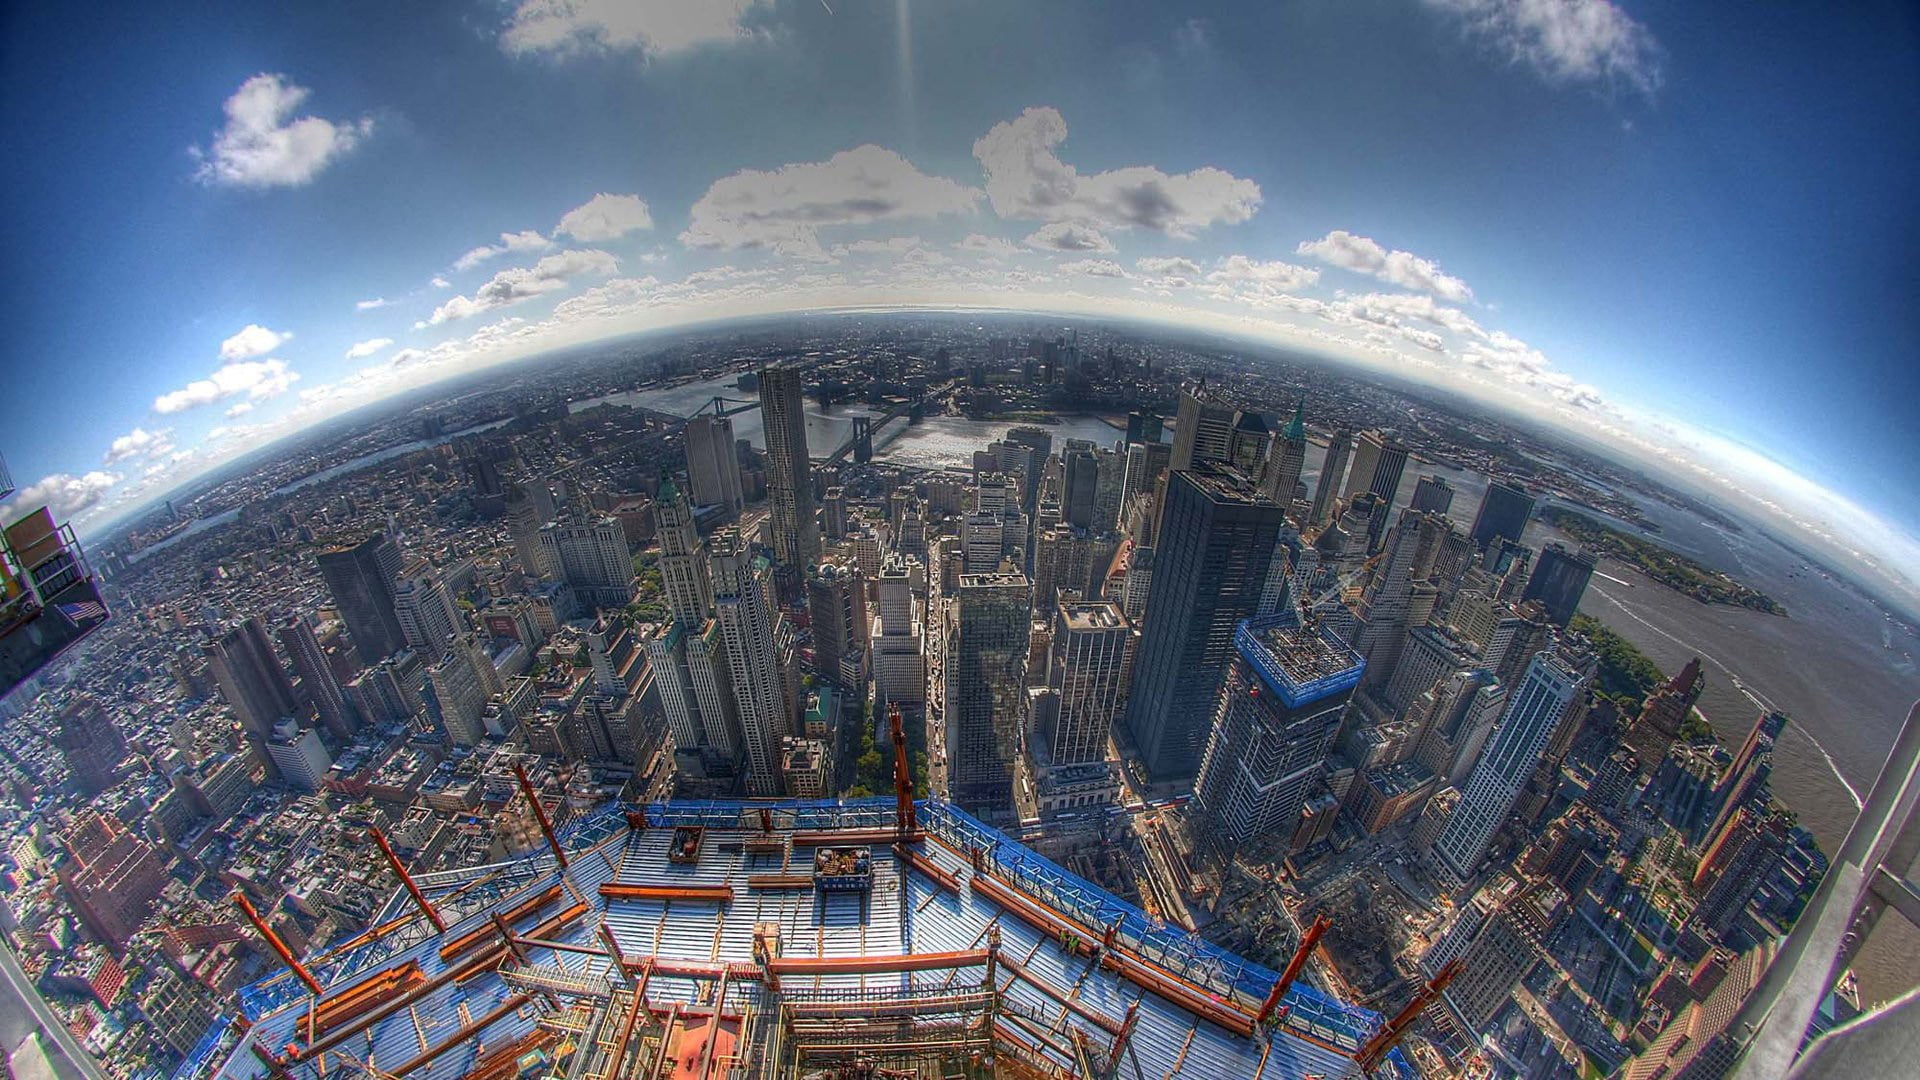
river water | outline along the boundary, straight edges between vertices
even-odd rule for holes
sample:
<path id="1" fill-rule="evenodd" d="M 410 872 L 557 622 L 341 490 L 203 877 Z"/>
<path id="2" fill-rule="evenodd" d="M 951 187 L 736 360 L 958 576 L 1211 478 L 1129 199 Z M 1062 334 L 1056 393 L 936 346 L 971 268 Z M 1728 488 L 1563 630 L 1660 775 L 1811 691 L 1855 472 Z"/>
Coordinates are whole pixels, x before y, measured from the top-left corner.
<path id="1" fill-rule="evenodd" d="M 913 425 L 895 421 L 875 435 L 875 461 L 921 468 L 971 468 L 972 453 L 1003 437 L 1008 430 L 1025 422 L 975 420 L 934 414 Z M 689 416 L 711 403 L 714 397 L 757 400 L 757 394 L 740 391 L 734 385 L 734 375 L 661 389 L 645 389 L 570 402 L 569 410 L 576 412 L 603 404 L 639 407 L 678 416 Z M 819 458 L 829 454 L 850 439 L 853 417 L 881 415 L 882 411 L 847 403 L 824 411 L 810 398 L 806 404 L 806 431 L 811 454 Z M 1061 416 L 1054 424 L 1043 424 L 1052 434 L 1055 451 L 1069 438 L 1086 439 L 1105 446 L 1124 436 L 1124 432 L 1094 416 Z M 736 438 L 747 438 L 754 446 L 765 448 L 760 411 L 755 409 L 731 417 Z"/>

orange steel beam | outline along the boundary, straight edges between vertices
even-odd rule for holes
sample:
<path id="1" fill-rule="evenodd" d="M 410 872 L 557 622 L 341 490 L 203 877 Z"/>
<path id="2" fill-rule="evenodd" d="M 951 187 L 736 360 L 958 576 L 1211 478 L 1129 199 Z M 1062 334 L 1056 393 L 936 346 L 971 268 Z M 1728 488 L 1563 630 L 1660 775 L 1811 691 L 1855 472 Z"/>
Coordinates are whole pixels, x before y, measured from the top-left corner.
<path id="1" fill-rule="evenodd" d="M 907 754 L 907 748 L 900 705 L 896 702 L 889 705 L 889 728 L 894 751 L 894 777 L 896 796 L 896 826 L 899 837 L 903 840 L 918 830 L 914 801 L 914 789 Z"/>
<path id="2" fill-rule="evenodd" d="M 698 885 L 672 886 L 610 882 L 600 885 L 599 892 L 602 897 L 612 899 L 679 900 L 729 902 L 734 898 L 731 885 Z"/>
<path id="3" fill-rule="evenodd" d="M 876 829 L 801 831 L 792 833 L 792 844 L 797 847 L 834 846 L 838 845 L 891 843 L 901 839 L 898 830 L 893 828 L 874 828 Z M 915 832 L 908 839 L 918 839 L 919 834 Z"/>
<path id="4" fill-rule="evenodd" d="M 417 962 L 409 961 L 384 971 L 318 1003 L 312 1018 L 314 1033 L 323 1034 L 426 980 Z"/>
<path id="5" fill-rule="evenodd" d="M 989 950 L 970 950 L 966 951 L 914 954 L 810 958 L 781 958 L 768 961 L 766 968 L 777 975 L 815 975 L 885 973 L 971 967 L 985 965 L 990 954 Z"/>
<path id="6" fill-rule="evenodd" d="M 1407 1004 L 1402 1010 L 1380 1028 L 1354 1056 L 1364 1073 L 1370 1073 L 1380 1065 L 1419 1015 L 1446 987 L 1462 971 L 1463 961 L 1457 958 L 1441 969 Z"/>
<path id="7" fill-rule="evenodd" d="M 512 766 L 521 790 L 531 805 L 545 838 L 554 854 L 560 869 L 565 870 L 568 866 L 567 858 L 557 839 L 550 820 L 526 773 L 524 765 L 517 760 Z"/>
<path id="8" fill-rule="evenodd" d="M 493 936 L 493 927 L 487 922 L 442 945 L 440 952 L 443 961 L 449 961 L 473 949 Z M 559 898 L 563 890 L 561 885 L 555 884 L 518 904 L 501 917 L 511 924 L 546 907 Z"/>
<path id="9" fill-rule="evenodd" d="M 1331 925 L 1330 919 L 1323 911 L 1303 934 L 1296 952 L 1280 977 L 1276 982 L 1256 1017 L 1256 1023 L 1265 1022 L 1272 1014 L 1307 962 L 1311 953 Z"/>
<path id="10" fill-rule="evenodd" d="M 378 827 L 369 827 L 368 834 L 376 843 L 391 868 L 399 878 L 415 904 L 440 934 L 445 934 L 446 925 L 414 881 L 397 855 L 384 833 Z"/>
<path id="11" fill-rule="evenodd" d="M 620 1037 L 613 1050 L 613 1056 L 603 1075 L 609 1077 L 619 1077 L 627 1048 L 633 1041 L 633 1033 L 645 1005 L 645 996 L 636 988 L 631 1006 L 625 1019 Z"/>
<path id="12" fill-rule="evenodd" d="M 324 994 L 320 985 L 258 913 L 244 893 L 235 891 L 234 900 L 248 920 L 284 963 L 308 988 L 316 997 Z"/>
<path id="13" fill-rule="evenodd" d="M 525 993 L 515 993 L 494 1009 L 451 1034 L 446 1038 L 394 1069 L 379 1071 L 395 1077 L 401 1077 L 432 1062 L 447 1052 L 470 1040 L 486 1028 L 527 1003 L 532 997 Z"/>
<path id="14" fill-rule="evenodd" d="M 289 1064 L 310 1060 L 348 1041 L 397 1011 L 450 983 L 457 983 L 482 971 L 497 967 L 507 955 L 504 945 L 495 944 L 459 967 L 450 969 L 403 994 L 392 998 L 338 1030 L 303 1049 L 297 1049 L 284 1060 Z"/>

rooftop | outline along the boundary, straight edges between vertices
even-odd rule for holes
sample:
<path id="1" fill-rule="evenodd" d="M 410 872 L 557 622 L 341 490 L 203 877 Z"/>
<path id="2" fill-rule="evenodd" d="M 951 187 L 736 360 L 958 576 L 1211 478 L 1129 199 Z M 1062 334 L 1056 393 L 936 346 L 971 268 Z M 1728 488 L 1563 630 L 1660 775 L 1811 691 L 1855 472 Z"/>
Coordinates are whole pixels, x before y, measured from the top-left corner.
<path id="1" fill-rule="evenodd" d="M 223 1066 L 223 1077 L 387 1073 L 429 1080 L 494 1074 L 507 1063 L 545 1058 L 523 1076 L 610 1077 L 628 1052 L 722 1076 L 788 1075 L 789 1063 L 844 1064 L 880 1045 L 889 1059 L 988 1052 L 1016 1059 L 1037 1075 L 1079 1076 L 1084 1065 L 1103 1070 L 1121 1044 L 1142 1075 L 1337 1077 L 1359 1075 L 1353 1058 L 1380 1020 L 1296 982 L 1267 1022 L 1257 1022 L 1277 974 L 1155 920 L 942 801 L 915 803 L 919 829 L 899 846 L 894 799 L 832 801 L 611 803 L 561 830 L 564 870 L 545 847 L 513 861 L 421 876 L 416 881 L 446 926 L 437 931 L 399 889 L 373 922 L 378 929 L 305 963 L 324 993 L 317 998 L 288 970 L 239 991 L 249 1036 Z M 848 891 L 845 882 L 815 884 L 812 851 L 822 845 L 872 845 L 871 886 Z"/>
<path id="2" fill-rule="evenodd" d="M 1289 610 L 1273 616 L 1243 621 L 1236 631 L 1236 644 L 1241 656 L 1256 668 L 1263 680 L 1290 707 L 1298 707 L 1356 686 L 1366 662 L 1330 628 L 1314 623 L 1303 623 L 1297 612 Z"/>

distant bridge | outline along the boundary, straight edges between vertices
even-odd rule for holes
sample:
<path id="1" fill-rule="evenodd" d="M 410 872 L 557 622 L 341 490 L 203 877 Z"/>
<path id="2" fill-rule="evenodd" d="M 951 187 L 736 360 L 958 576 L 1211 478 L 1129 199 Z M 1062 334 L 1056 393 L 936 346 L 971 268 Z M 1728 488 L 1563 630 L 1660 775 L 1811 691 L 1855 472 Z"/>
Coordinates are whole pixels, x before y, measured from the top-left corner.
<path id="1" fill-rule="evenodd" d="M 940 398 L 951 391 L 959 383 L 956 379 L 916 397 L 896 404 L 883 414 L 877 417 L 859 416 L 852 417 L 852 430 L 848 438 L 822 461 L 827 467 L 841 464 L 851 453 L 856 463 L 868 463 L 873 457 L 873 440 L 875 433 L 889 424 L 904 417 L 908 423 L 918 422 L 922 417 L 928 401 Z"/>

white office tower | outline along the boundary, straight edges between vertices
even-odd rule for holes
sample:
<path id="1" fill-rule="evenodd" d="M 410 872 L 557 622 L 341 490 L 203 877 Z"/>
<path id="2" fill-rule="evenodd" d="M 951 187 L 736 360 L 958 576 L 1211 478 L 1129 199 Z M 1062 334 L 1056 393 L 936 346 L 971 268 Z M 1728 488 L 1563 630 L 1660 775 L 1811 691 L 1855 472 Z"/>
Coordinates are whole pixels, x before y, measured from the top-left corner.
<path id="1" fill-rule="evenodd" d="M 1064 604 L 1056 614 L 1046 676 L 1047 686 L 1058 694 L 1058 708 L 1047 743 L 1051 764 L 1062 767 L 1105 761 L 1110 731 L 1125 700 L 1132 656 L 1133 631 L 1117 605 L 1106 601 Z"/>
<path id="2" fill-rule="evenodd" d="M 922 704 L 926 698 L 922 628 L 911 586 L 911 568 L 907 559 L 895 554 L 888 558 L 875 580 L 878 611 L 870 640 L 877 697 L 881 706 L 892 703 Z"/>
<path id="3" fill-rule="evenodd" d="M 448 639 L 464 627 L 456 605 L 438 576 L 424 569 L 424 564 L 418 564 L 423 568 L 411 571 L 393 585 L 395 614 L 407 646 L 428 655 L 435 655 L 445 648 Z"/>
<path id="4" fill-rule="evenodd" d="M 478 744 L 484 735 L 481 720 L 489 692 L 480 672 L 464 648 L 447 647 L 438 661 L 427 669 L 427 679 L 439 707 L 443 726 L 450 741 L 457 746 L 470 747 Z"/>
<path id="5" fill-rule="evenodd" d="M 685 431 L 688 477 L 693 501 L 699 505 L 718 505 L 728 512 L 738 512 L 743 504 L 742 486 L 731 419 L 703 414 L 689 419 Z"/>
<path id="6" fill-rule="evenodd" d="M 301 729 L 297 721 L 284 717 L 275 726 L 266 744 L 269 756 L 289 786 L 297 790 L 311 792 L 320 790 L 322 781 L 333 763 L 315 729 Z"/>
<path id="7" fill-rule="evenodd" d="M 1208 394 L 1203 383 L 1196 387 L 1182 390 L 1177 413 L 1170 468 L 1175 471 L 1187 470 L 1197 464 L 1230 462 L 1232 458 L 1231 445 L 1236 411 Z"/>
<path id="8" fill-rule="evenodd" d="M 541 529 L 541 542 L 549 564 L 557 576 L 566 581 L 586 604 L 600 608 L 620 608 L 631 602 L 633 571 L 623 528 L 617 520 L 609 516 L 586 522 L 550 523 Z"/>
<path id="9" fill-rule="evenodd" d="M 1462 786 L 1474 767 L 1488 737 L 1505 708 L 1507 691 L 1488 670 L 1457 671 L 1416 697 L 1408 716 L 1419 724 L 1413 757 L 1438 777 L 1442 785 Z"/>
<path id="10" fill-rule="evenodd" d="M 688 628 L 698 628 L 712 611 L 713 593 L 709 569 L 702 542 L 694 525 L 692 508 L 671 479 L 663 478 L 654 506 L 658 536 L 661 548 L 660 567 L 668 609 L 676 623 Z"/>
<path id="11" fill-rule="evenodd" d="M 768 605 L 771 567 L 753 556 L 734 529 L 717 532 L 711 544 L 716 615 L 725 646 L 728 676 L 738 707 L 748 769 L 747 792 L 756 797 L 781 795 L 778 747 L 782 736 L 789 734 L 791 711 L 775 638 L 775 613 Z"/>
<path id="12" fill-rule="evenodd" d="M 979 474 L 975 494 L 975 513 L 1003 516 L 1007 510 L 1009 499 L 1009 478 L 1003 473 L 990 471 Z"/>
<path id="13" fill-rule="evenodd" d="M 1433 850 L 1441 866 L 1462 882 L 1471 879 L 1489 844 L 1506 819 L 1518 797 L 1534 773 L 1551 738 L 1577 696 L 1584 690 L 1589 675 L 1558 650 L 1549 650 L 1535 656 L 1509 698 L 1508 705 L 1464 787 L 1462 799 Z"/>
<path id="14" fill-rule="evenodd" d="M 1004 534 L 1002 520 L 997 514 L 982 512 L 968 515 L 962 526 L 963 560 L 966 573 L 991 573 L 998 569 L 1003 550 Z"/>

